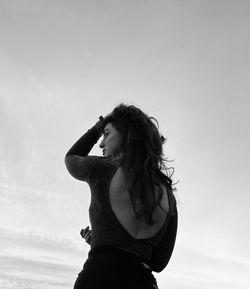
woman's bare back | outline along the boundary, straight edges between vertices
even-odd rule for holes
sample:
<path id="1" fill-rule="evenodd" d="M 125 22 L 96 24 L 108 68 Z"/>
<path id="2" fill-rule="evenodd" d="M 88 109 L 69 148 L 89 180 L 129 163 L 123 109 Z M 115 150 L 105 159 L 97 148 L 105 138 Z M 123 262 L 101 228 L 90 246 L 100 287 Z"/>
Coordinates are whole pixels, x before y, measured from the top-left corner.
<path id="1" fill-rule="evenodd" d="M 166 220 L 167 214 L 166 214 L 169 210 L 169 204 L 167 191 L 165 186 L 163 183 L 161 186 L 163 190 L 163 196 L 161 202 L 161 206 L 163 210 L 158 206 L 156 208 L 154 212 L 153 217 L 156 221 L 156 225 L 150 226 L 146 224 L 144 216 L 138 219 L 136 219 L 132 204 L 131 202 L 125 175 L 121 166 L 116 170 L 116 171 L 111 181 L 109 189 L 109 198 L 112 209 L 116 217 L 120 223 L 133 238 L 138 239 L 146 239 L 151 237 L 157 233 L 161 228 Z M 157 194 L 157 190 L 153 193 Z"/>

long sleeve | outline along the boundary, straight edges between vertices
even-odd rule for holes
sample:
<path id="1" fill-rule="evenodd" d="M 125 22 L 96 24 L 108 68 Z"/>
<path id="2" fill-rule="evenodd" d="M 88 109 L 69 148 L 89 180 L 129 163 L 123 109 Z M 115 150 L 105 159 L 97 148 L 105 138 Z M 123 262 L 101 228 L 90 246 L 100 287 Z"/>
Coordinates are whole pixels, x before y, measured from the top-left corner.
<path id="1" fill-rule="evenodd" d="M 171 257 L 175 243 L 177 230 L 178 218 L 178 214 L 176 213 L 177 214 L 171 217 L 168 229 L 164 236 L 162 240 L 154 249 L 151 256 L 150 262 L 150 266 L 153 271 L 157 272 L 161 272 L 167 265 Z"/>
<path id="2" fill-rule="evenodd" d="M 96 156 L 88 156 L 88 155 L 92 148 L 97 142 L 101 135 L 103 122 L 100 120 L 90 129 L 81 137 L 76 141 L 66 154 L 65 159 L 65 164 L 68 171 L 73 177 L 79 180 L 88 182 L 90 175 L 95 164 L 100 157 Z"/>
<path id="3" fill-rule="evenodd" d="M 153 271 L 157 272 L 161 272 L 167 265 L 172 255 L 176 240 L 177 231 L 178 223 L 178 215 L 177 204 L 176 199 L 172 191 L 170 192 L 169 193 L 169 214 L 170 214 L 167 226 L 167 229 L 160 242 L 154 248 L 151 254 L 150 259 L 150 266 Z M 168 180 L 165 175 L 162 172 L 160 175 L 162 178 L 163 183 L 164 181 L 168 182 Z"/>

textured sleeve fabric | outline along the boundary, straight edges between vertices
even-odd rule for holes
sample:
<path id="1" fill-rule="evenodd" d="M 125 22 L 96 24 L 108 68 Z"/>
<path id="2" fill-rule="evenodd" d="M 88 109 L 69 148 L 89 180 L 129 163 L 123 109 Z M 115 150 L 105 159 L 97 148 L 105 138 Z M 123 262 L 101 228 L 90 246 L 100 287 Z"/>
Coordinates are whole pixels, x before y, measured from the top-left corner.
<path id="1" fill-rule="evenodd" d="M 96 163 L 101 157 L 95 156 L 88 156 L 88 155 L 92 148 L 97 142 L 101 135 L 100 124 L 101 120 L 90 129 L 79 139 L 73 145 L 67 153 L 65 157 L 65 164 L 68 171 L 73 177 L 79 180 L 88 182 L 92 171 Z"/>

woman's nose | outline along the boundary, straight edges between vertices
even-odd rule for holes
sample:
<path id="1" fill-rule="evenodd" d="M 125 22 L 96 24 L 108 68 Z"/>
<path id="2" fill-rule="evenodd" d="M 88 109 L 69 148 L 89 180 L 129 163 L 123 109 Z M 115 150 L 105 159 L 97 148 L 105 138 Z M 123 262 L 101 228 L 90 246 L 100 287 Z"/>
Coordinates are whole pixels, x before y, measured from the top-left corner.
<path id="1" fill-rule="evenodd" d="M 101 148 L 105 147 L 104 146 L 104 140 L 102 140 L 99 146 Z"/>

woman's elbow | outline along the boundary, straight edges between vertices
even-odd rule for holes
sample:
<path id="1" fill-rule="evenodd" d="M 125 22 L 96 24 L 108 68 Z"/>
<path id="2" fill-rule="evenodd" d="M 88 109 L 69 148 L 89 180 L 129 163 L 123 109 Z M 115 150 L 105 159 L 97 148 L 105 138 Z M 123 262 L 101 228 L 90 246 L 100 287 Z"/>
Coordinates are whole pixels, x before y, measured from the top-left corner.
<path id="1" fill-rule="evenodd" d="M 159 262 L 155 262 L 154 264 L 153 261 L 150 265 L 150 266 L 152 270 L 153 271 L 157 273 L 159 273 L 164 270 L 167 265 L 168 261 L 167 263 Z"/>
<path id="2" fill-rule="evenodd" d="M 70 175 L 74 177 L 75 179 L 76 177 L 76 172 L 77 174 L 75 167 L 74 162 L 72 158 L 72 156 L 68 155 L 66 155 L 64 159 L 64 161 L 66 168 Z"/>
<path id="3" fill-rule="evenodd" d="M 70 167 L 70 157 L 67 155 L 65 155 L 64 159 L 64 163 L 68 171 L 69 171 Z"/>

